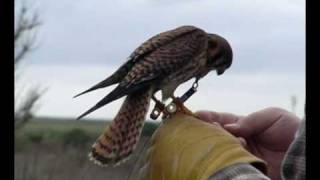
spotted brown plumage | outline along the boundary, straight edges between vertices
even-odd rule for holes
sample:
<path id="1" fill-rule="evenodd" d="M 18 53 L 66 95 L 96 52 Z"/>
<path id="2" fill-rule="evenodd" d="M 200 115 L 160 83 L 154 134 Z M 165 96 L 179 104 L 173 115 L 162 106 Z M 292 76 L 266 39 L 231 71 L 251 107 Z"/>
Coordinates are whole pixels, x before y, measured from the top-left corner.
<path id="1" fill-rule="evenodd" d="M 133 93 L 127 96 L 123 104 L 115 118 L 112 123 L 108 126 L 104 132 L 96 141 L 92 147 L 92 150 L 89 155 L 90 159 L 99 165 L 116 164 L 122 161 L 131 154 L 137 143 L 142 129 L 152 93 L 152 88 L 148 88 Z"/>
<path id="2" fill-rule="evenodd" d="M 77 95 L 78 96 L 96 89 L 106 87 L 113 84 L 118 84 L 116 88 L 90 109 L 81 115 L 78 119 L 111 102 L 124 96 L 127 96 L 120 110 L 112 123 L 98 139 L 94 145 L 91 154 L 91 158 L 101 165 L 116 164 L 131 154 L 137 144 L 146 114 L 148 110 L 150 98 L 161 89 L 163 101 L 171 97 L 174 98 L 173 93 L 178 86 L 193 77 L 197 81 L 211 71 L 216 70 L 218 75 L 222 74 L 232 64 L 232 51 L 228 42 L 223 38 L 215 34 L 209 34 L 199 28 L 192 26 L 183 26 L 172 30 L 161 33 L 149 39 L 140 46 L 131 54 L 126 62 L 115 72 L 109 77 L 87 90 Z"/>

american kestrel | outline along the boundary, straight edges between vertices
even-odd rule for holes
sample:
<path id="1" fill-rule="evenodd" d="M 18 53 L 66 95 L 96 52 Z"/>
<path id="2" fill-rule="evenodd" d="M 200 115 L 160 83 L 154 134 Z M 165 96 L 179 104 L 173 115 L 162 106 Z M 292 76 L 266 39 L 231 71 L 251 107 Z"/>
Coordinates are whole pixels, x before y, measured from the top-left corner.
<path id="1" fill-rule="evenodd" d="M 154 95 L 157 91 L 161 90 L 162 94 L 162 102 L 170 98 L 176 99 L 174 96 L 175 89 L 181 84 L 193 78 L 197 81 L 211 71 L 215 69 L 218 75 L 223 74 L 225 70 L 231 66 L 233 53 L 229 43 L 222 37 L 216 34 L 207 33 L 203 30 L 193 26 L 183 26 L 156 35 L 145 42 L 134 51 L 120 68 L 109 77 L 87 90 L 74 97 L 76 97 L 85 93 L 114 84 L 118 84 L 116 88 L 106 96 L 93 107 L 81 115 L 78 119 L 111 102 L 124 96 L 127 96 L 117 115 L 101 136 L 95 142 L 89 155 L 94 162 L 101 165 L 116 165 L 123 161 L 131 154 L 138 142 L 148 109 L 150 100 L 153 99 L 159 104 L 159 102 Z"/>

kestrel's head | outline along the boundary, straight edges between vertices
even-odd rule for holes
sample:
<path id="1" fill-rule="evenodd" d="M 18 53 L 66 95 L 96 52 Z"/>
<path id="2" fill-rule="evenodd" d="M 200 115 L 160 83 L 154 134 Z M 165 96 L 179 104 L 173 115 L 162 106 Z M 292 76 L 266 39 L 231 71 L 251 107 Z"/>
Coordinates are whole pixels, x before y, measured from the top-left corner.
<path id="1" fill-rule="evenodd" d="M 230 45 L 227 41 L 227 40 L 220 36 L 215 34 L 208 34 L 208 53 L 207 66 L 212 70 L 216 70 L 217 74 L 220 75 L 224 73 L 224 71 L 230 67 L 232 63 L 233 53 Z"/>

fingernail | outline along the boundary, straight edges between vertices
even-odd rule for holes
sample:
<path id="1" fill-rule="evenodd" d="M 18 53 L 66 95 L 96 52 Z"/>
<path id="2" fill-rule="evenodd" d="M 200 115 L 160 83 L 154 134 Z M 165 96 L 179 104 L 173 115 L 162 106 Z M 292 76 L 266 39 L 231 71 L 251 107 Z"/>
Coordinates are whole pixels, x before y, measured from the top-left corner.
<path id="1" fill-rule="evenodd" d="M 212 124 L 214 124 L 218 126 L 221 126 L 220 123 L 216 122 L 212 122 Z"/>
<path id="2" fill-rule="evenodd" d="M 239 128 L 239 125 L 237 124 L 225 124 L 224 127 L 225 128 L 229 130 L 234 130 Z"/>

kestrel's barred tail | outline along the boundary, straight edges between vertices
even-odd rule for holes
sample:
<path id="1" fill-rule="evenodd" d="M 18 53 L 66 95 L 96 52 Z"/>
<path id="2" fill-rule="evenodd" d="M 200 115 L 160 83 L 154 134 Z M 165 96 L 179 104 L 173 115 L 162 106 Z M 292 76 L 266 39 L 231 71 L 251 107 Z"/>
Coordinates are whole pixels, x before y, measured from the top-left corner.
<path id="1" fill-rule="evenodd" d="M 98 164 L 103 166 L 110 165 L 116 165 L 126 160 L 135 148 L 138 142 L 144 123 L 146 115 L 148 110 L 151 97 L 153 92 L 152 88 L 145 88 L 127 96 L 120 110 L 113 121 L 106 129 L 102 135 L 98 138 L 92 147 L 91 153 L 89 155 L 91 160 Z"/>

